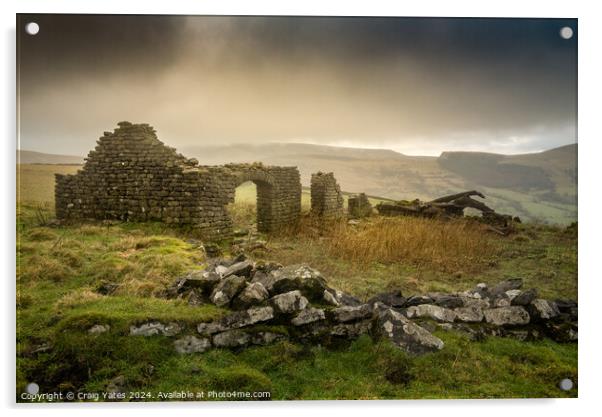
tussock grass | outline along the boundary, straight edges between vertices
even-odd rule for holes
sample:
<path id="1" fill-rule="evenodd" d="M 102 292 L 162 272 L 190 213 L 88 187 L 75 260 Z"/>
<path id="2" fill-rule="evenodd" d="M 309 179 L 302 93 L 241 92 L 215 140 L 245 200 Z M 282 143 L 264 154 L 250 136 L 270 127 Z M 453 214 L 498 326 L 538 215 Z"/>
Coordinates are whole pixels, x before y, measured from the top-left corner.
<path id="1" fill-rule="evenodd" d="M 486 232 L 481 224 L 468 220 L 460 220 L 448 221 L 407 217 L 397 217 L 393 218 L 379 217 L 364 221 L 358 225 L 350 225 L 345 221 L 332 222 L 327 225 L 320 225 L 308 216 L 302 220 L 299 232 L 302 236 L 323 242 L 329 254 L 364 266 L 374 263 L 402 263 L 407 265 L 433 267 L 446 272 L 473 271 L 481 268 L 491 262 L 501 248 L 500 239 Z"/>
<path id="2" fill-rule="evenodd" d="M 17 247 L 18 277 L 20 285 L 32 285 L 43 282 L 56 283 L 63 283 L 68 286 L 82 284 L 94 289 L 100 282 L 111 282 L 119 285 L 118 294 L 124 296 L 159 296 L 175 278 L 188 270 L 202 268 L 204 256 L 200 250 L 180 237 L 156 233 L 161 227 L 154 224 L 144 225 L 138 228 L 130 224 L 121 224 L 116 226 L 94 225 L 68 225 L 57 228 L 51 228 L 38 226 L 32 213 L 36 207 L 32 205 L 22 204 L 19 211 L 18 222 L 21 231 Z"/>
<path id="3" fill-rule="evenodd" d="M 83 288 L 75 290 L 69 292 L 63 296 L 55 303 L 54 307 L 59 310 L 77 307 L 77 306 L 101 299 L 103 296 L 89 288 Z"/>
<path id="4" fill-rule="evenodd" d="M 54 240 L 58 238 L 58 236 L 55 232 L 48 228 L 41 227 L 39 228 L 33 229 L 27 233 L 27 238 L 32 241 L 45 241 Z"/>
<path id="5" fill-rule="evenodd" d="M 42 281 L 46 280 L 51 281 L 56 283 L 63 282 L 67 280 L 74 275 L 74 270 L 62 262 L 51 257 L 40 255 L 36 253 L 29 257 L 27 262 L 21 263 L 17 273 L 17 276 L 20 281 L 29 283 Z"/>

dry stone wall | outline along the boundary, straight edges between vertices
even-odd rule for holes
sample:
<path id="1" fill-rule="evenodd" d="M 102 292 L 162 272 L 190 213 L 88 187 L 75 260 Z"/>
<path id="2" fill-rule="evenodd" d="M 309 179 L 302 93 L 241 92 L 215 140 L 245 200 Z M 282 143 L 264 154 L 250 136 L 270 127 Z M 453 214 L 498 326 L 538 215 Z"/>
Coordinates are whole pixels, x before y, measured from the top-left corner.
<path id="1" fill-rule="evenodd" d="M 254 181 L 257 185 L 257 203 L 258 231 L 271 232 L 296 223 L 299 218 L 301 207 L 301 189 L 300 176 L 296 167 L 277 167 L 258 164 L 234 164 L 222 166 L 199 166 L 197 160 L 187 158 L 165 145 L 157 138 L 155 130 L 147 124 L 134 124 L 121 121 L 113 132 L 107 132 L 98 140 L 96 148 L 90 152 L 82 169 L 75 175 L 56 175 L 55 195 L 57 219 L 91 220 L 160 221 L 168 223 L 195 226 L 208 238 L 227 237 L 232 233 L 232 221 L 225 206 L 234 201 L 236 187 L 246 181 Z"/>
<path id="2" fill-rule="evenodd" d="M 340 188 L 335 179 L 333 173 L 325 173 L 319 172 L 311 175 L 311 211 L 314 216 L 320 217 L 326 219 L 333 219 L 344 215 L 344 200 Z"/>
<path id="3" fill-rule="evenodd" d="M 353 196 L 348 199 L 348 212 L 351 217 L 359 218 L 368 216 L 373 212 L 373 208 L 368 198 L 365 193 L 361 193 Z"/>
<path id="4" fill-rule="evenodd" d="M 188 323 L 151 321 L 132 323 L 129 336 L 163 336 L 174 337 L 173 346 L 178 353 L 185 354 L 204 352 L 213 348 L 231 348 L 236 350 L 253 345 L 263 345 L 287 339 L 304 344 L 316 343 L 322 346 L 340 346 L 341 342 L 365 335 L 392 341 L 393 345 L 413 356 L 444 349 L 444 342 L 432 333 L 437 330 L 459 332 L 475 342 L 491 336 L 512 338 L 531 341 L 549 338 L 561 343 L 578 342 L 578 306 L 575 301 L 566 299 L 548 300 L 539 297 L 536 288 L 522 289 L 523 281 L 519 278 L 508 279 L 491 286 L 481 283 L 466 291 L 447 293 L 434 292 L 405 296 L 398 290 L 378 294 L 364 301 L 329 286 L 327 278 L 318 271 L 305 264 L 283 266 L 272 262 L 254 262 L 243 255 L 230 259 L 214 258 L 209 260 L 206 269 L 191 271 L 180 277 L 165 291 L 165 297 L 185 301 L 191 306 L 214 304 L 224 309 L 225 314 L 213 322 L 202 322 L 192 326 Z M 110 325 L 100 322 L 90 327 L 88 333 L 93 334 L 110 331 Z"/>

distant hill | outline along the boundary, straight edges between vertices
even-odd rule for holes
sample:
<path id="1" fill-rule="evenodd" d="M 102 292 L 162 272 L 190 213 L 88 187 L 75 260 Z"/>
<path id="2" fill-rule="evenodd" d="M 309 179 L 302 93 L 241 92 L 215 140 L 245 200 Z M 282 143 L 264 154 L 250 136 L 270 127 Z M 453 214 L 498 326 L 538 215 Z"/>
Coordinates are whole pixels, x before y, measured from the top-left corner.
<path id="1" fill-rule="evenodd" d="M 33 151 L 23 150 L 17 150 L 17 162 L 24 164 L 60 164 L 64 165 L 77 164 L 83 164 L 85 158 L 81 156 L 61 155 L 42 153 Z"/>
<path id="2" fill-rule="evenodd" d="M 179 149 L 185 156 L 197 158 L 202 165 L 219 165 L 227 163 L 258 162 L 273 165 L 298 166 L 303 186 L 309 186 L 311 174 L 318 171 L 333 172 L 345 192 L 364 192 L 370 195 L 393 199 L 433 199 L 440 196 L 470 189 L 478 189 L 488 197 L 486 203 L 501 212 L 517 215 L 526 220 L 566 224 L 576 220 L 577 214 L 577 145 L 573 144 L 538 153 L 511 155 L 475 152 L 443 152 L 440 157 L 410 156 L 386 149 L 364 149 L 293 143 L 272 143 L 258 145 L 242 144 L 218 146 L 192 146 Z M 45 154 L 31 151 L 20 151 L 21 164 L 83 164 L 83 157 Z"/>
<path id="3" fill-rule="evenodd" d="M 526 219 L 565 224 L 576 220 L 577 176 L 577 145 L 573 144 L 543 152 L 518 155 L 509 155 L 475 152 L 443 152 L 440 157 L 410 156 L 384 149 L 363 149 L 292 143 L 275 143 L 258 145 L 243 144 L 220 146 L 193 146 L 180 149 L 185 155 L 197 157 L 201 164 L 216 165 L 227 163 L 258 161 L 266 164 L 299 166 L 303 186 L 309 185 L 311 173 L 319 171 L 334 172 L 343 190 L 350 192 L 361 192 L 393 199 L 432 199 L 446 194 L 475 188 L 483 191 L 488 197 L 487 203 L 499 211 L 514 214 Z"/>

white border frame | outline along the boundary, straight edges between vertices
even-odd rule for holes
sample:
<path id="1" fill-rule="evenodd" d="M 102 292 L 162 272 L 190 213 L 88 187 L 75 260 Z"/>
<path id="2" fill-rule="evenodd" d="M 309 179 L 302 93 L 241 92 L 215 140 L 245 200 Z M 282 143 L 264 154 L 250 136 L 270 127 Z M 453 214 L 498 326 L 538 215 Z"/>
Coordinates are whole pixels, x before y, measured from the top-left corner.
<path id="1" fill-rule="evenodd" d="M 140 404 L 85 404 L 15 405 L 15 280 L 15 155 L 16 151 L 15 68 L 15 13 L 109 13 L 132 14 L 180 14 L 394 16 L 567 17 L 579 19 L 579 141 L 579 234 L 579 298 L 581 318 L 579 344 L 579 400 L 448 400 L 426 401 L 344 401 L 257 403 L 191 403 L 145 404 L 143 412 L 148 415 L 162 415 L 169 409 L 206 414 L 225 413 L 268 416 L 275 415 L 299 416 L 321 411 L 349 415 L 363 415 L 372 410 L 385 413 L 417 413 L 432 412 L 448 416 L 487 415 L 496 416 L 523 411 L 565 416 L 584 413 L 595 408 L 600 378 L 600 333 L 597 310 L 602 279 L 599 262 L 601 231 L 598 208 L 602 206 L 599 183 L 602 152 L 600 120 L 600 75 L 602 71 L 600 56 L 602 17 L 597 12 L 595 2 L 583 3 L 564 1 L 531 2 L 512 0 L 489 2 L 471 0 L 404 2 L 389 2 L 377 0 L 358 2 L 349 0 L 325 1 L 308 0 L 302 1 L 181 1 L 139 0 L 126 2 L 122 0 L 87 1 L 75 0 L 21 0 L 1 3 L 4 34 L 1 70 L 4 96 L 1 102 L 4 133 L 2 158 L 4 199 L 0 227 L 5 231 L 1 253 L 4 270 L 4 322 L 1 347 L 4 373 L 0 379 L 0 393 L 3 407 L 11 414 L 16 411 L 26 414 L 62 415 L 69 410 L 94 416 L 117 412 L 121 414 L 140 408 Z"/>

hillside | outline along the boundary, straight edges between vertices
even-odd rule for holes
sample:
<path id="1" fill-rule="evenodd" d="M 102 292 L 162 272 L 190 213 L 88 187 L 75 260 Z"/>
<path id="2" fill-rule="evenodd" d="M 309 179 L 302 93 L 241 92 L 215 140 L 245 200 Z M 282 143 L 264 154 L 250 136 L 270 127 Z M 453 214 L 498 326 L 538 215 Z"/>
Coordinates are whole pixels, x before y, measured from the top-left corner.
<path id="1" fill-rule="evenodd" d="M 432 199 L 446 194 L 474 188 L 482 190 L 488 197 L 490 205 L 499 211 L 520 216 L 524 219 L 566 224 L 576 220 L 577 144 L 569 145 L 539 153 L 516 155 L 508 155 L 474 152 L 444 152 L 440 157 L 408 156 L 390 150 L 349 148 L 303 144 L 288 144 L 276 143 L 263 145 L 236 145 L 205 147 L 196 146 L 181 149 L 185 154 L 198 158 L 202 163 L 217 164 L 255 160 L 268 164 L 283 165 L 295 165 L 299 167 L 303 185 L 308 185 L 311 173 L 318 171 L 333 171 L 343 190 L 350 192 L 361 192 L 393 199 Z"/>
<path id="2" fill-rule="evenodd" d="M 64 155 L 50 154 L 25 150 L 17 150 L 17 162 L 23 164 L 61 164 L 65 165 L 76 164 L 83 164 L 85 158 L 81 156 Z"/>
<path id="3" fill-rule="evenodd" d="M 319 171 L 333 172 L 345 192 L 365 192 L 370 195 L 393 199 L 433 199 L 443 195 L 471 189 L 478 189 L 487 195 L 487 203 L 498 211 L 520 216 L 525 220 L 567 224 L 577 220 L 577 145 L 573 144 L 538 153 L 515 155 L 506 155 L 476 152 L 444 152 L 440 157 L 410 156 L 384 149 L 370 149 L 350 148 L 293 143 L 273 143 L 258 145 L 241 144 L 218 146 L 192 146 L 179 149 L 184 155 L 197 158 L 201 164 L 208 165 L 257 161 L 273 165 L 297 166 L 301 173 L 302 184 L 308 187 L 311 173 Z M 30 151 L 21 151 L 21 163 L 71 164 L 82 162 L 82 157 L 44 154 Z"/>

